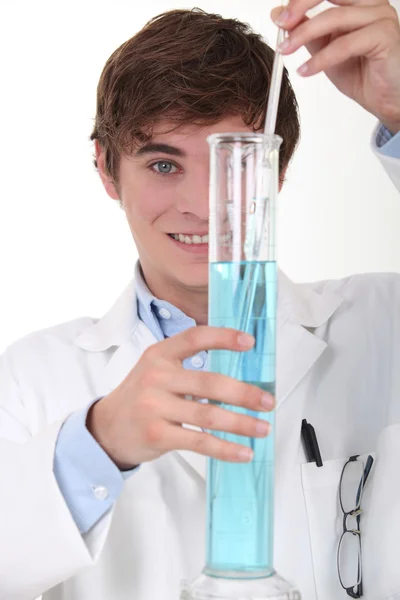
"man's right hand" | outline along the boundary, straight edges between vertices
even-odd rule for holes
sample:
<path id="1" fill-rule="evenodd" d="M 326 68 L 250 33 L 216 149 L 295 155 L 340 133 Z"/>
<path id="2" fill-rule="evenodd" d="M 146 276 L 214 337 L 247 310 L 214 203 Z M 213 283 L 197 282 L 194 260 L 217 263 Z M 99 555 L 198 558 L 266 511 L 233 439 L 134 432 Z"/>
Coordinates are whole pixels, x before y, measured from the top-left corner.
<path id="1" fill-rule="evenodd" d="M 87 426 L 90 432 L 120 469 L 129 469 L 141 463 L 152 460 L 171 450 L 182 449 L 194 451 L 204 455 L 231 462 L 246 462 L 252 459 L 251 449 L 223 440 L 209 433 L 195 431 L 182 427 L 183 423 L 204 429 L 228 432 L 249 437 L 266 437 L 270 426 L 266 421 L 231 411 L 214 404 L 203 404 L 185 399 L 185 395 L 200 399 L 204 398 L 257 411 L 270 411 L 274 406 L 274 397 L 257 386 L 238 381 L 228 376 L 215 373 L 185 370 L 182 364 L 183 360 L 203 350 L 218 349 L 237 351 L 248 351 L 254 344 L 253 337 L 233 329 L 204 326 L 197 326 L 150 346 L 127 376 L 115 390 L 93 405 L 88 415 Z"/>

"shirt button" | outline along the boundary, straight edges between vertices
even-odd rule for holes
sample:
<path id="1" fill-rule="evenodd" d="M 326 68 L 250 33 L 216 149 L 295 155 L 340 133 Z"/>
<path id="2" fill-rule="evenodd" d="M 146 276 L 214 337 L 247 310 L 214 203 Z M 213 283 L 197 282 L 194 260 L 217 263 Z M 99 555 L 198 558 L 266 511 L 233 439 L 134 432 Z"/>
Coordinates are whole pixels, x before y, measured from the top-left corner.
<path id="1" fill-rule="evenodd" d="M 195 355 L 191 360 L 192 367 L 199 368 L 203 367 L 204 363 L 204 361 L 202 357 L 198 355 Z"/>
<path id="2" fill-rule="evenodd" d="M 167 319 L 171 318 L 171 314 L 167 309 L 163 308 L 162 307 L 159 311 L 160 316 L 166 319 Z"/>
<path id="3" fill-rule="evenodd" d="M 101 500 L 105 500 L 108 498 L 109 494 L 108 490 L 106 487 L 102 486 L 93 486 L 93 492 L 96 499 Z"/>

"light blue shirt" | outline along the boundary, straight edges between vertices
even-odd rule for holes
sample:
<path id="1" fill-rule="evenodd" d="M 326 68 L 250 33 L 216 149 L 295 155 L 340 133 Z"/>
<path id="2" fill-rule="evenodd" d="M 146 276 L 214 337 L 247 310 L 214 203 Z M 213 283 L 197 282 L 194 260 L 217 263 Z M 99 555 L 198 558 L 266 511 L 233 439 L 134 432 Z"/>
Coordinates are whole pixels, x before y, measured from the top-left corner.
<path id="1" fill-rule="evenodd" d="M 99 399 L 95 399 L 87 407 L 70 415 L 60 430 L 55 450 L 54 473 L 61 492 L 80 532 L 85 534 L 101 518 L 108 512 L 122 491 L 124 480 L 134 475 L 135 470 L 121 472 L 89 432 L 86 426 L 86 419 L 89 408 Z M 159 341 L 176 334 L 196 325 L 194 320 L 172 305 L 153 296 L 147 287 L 141 275 L 136 272 L 136 286 L 139 316 Z M 400 132 L 394 136 L 382 125 L 377 132 L 376 143 L 380 153 L 396 158 L 400 158 Z M 197 355 L 184 361 L 183 366 L 188 369 L 205 370 L 207 366 L 207 352 L 202 352 Z"/>
<path id="2" fill-rule="evenodd" d="M 376 139 L 376 144 L 378 148 L 380 153 L 386 156 L 394 158 L 400 158 L 400 132 L 394 135 L 385 127 L 381 125 L 377 132 Z"/>

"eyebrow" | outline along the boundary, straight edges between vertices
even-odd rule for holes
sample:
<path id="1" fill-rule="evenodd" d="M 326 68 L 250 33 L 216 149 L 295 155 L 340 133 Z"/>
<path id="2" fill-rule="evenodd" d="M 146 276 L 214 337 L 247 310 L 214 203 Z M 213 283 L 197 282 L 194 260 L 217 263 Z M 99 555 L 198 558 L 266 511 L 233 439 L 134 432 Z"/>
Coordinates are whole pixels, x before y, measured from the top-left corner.
<path id="1" fill-rule="evenodd" d="M 187 153 L 183 150 L 177 147 L 166 144 L 160 143 L 150 143 L 152 142 L 146 144 L 137 150 L 136 156 L 142 156 L 147 154 L 162 153 L 169 154 L 173 156 L 181 157 L 182 158 L 187 156 Z"/>

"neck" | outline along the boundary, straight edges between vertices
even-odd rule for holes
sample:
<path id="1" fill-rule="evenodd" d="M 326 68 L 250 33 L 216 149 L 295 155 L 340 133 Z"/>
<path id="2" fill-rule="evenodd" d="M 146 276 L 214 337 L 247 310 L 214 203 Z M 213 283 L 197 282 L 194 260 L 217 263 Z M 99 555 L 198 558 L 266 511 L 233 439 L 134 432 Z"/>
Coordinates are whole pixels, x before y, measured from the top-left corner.
<path id="1" fill-rule="evenodd" d="M 208 323 L 208 287 L 191 288 L 187 287 L 176 281 L 167 281 L 156 273 L 144 271 L 141 265 L 142 275 L 148 288 L 155 297 L 161 300 L 166 301 L 179 309 L 187 315 L 195 320 L 197 325 L 204 325 Z"/>

